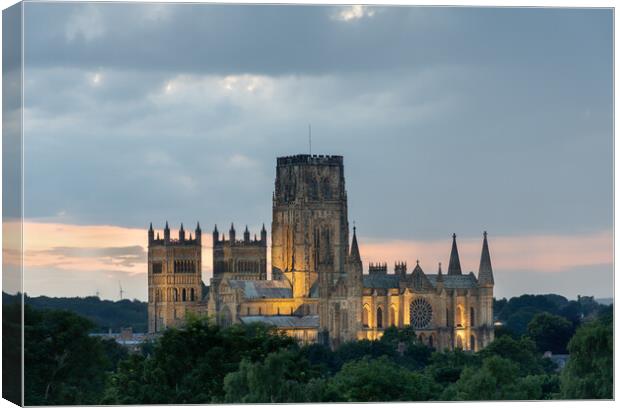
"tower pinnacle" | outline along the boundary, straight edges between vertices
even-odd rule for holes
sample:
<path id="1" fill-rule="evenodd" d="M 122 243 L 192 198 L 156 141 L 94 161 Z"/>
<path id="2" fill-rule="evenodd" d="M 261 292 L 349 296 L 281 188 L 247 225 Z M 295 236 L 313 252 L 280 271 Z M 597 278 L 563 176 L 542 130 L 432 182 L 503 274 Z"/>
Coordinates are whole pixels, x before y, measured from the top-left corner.
<path id="1" fill-rule="evenodd" d="M 462 273 L 459 256 L 456 241 L 456 235 L 454 232 L 452 236 L 453 239 L 451 253 L 449 263 L 448 271 L 448 275 L 461 275 Z"/>
<path id="2" fill-rule="evenodd" d="M 480 263 L 478 277 L 479 284 L 482 286 L 494 286 L 494 280 L 487 238 L 487 233 L 488 232 L 484 231 L 483 236 L 483 244 Z"/>

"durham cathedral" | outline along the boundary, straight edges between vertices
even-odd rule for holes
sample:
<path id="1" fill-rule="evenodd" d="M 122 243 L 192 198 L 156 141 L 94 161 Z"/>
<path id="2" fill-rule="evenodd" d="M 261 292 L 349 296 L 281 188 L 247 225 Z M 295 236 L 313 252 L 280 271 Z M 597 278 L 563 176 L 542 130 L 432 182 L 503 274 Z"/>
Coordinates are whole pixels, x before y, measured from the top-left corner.
<path id="1" fill-rule="evenodd" d="M 426 273 L 419 262 L 409 271 L 406 263 L 396 263 L 390 273 L 387 264 L 369 264 L 366 274 L 354 227 L 350 238 L 347 197 L 342 156 L 310 155 L 278 157 L 272 207 L 271 242 L 271 279 L 267 279 L 267 231 L 264 224 L 259 234 L 252 237 L 246 226 L 241 238 L 232 224 L 227 235 L 215 227 L 212 233 L 213 249 L 213 276 L 208 287 L 202 282 L 202 232 L 199 224 L 187 237 L 182 224 L 177 239 L 171 238 L 167 222 L 161 239 L 150 226 L 148 233 L 148 324 L 150 333 L 181 325 L 189 313 L 207 315 L 221 326 L 259 322 L 271 325 L 304 343 L 318 342 L 335 347 L 344 342 L 356 339 L 378 339 L 389 326 L 412 327 L 421 341 L 438 350 L 458 348 L 477 351 L 493 341 L 493 293 L 494 281 L 486 231 L 483 236 L 478 274 L 462 272 L 456 239 L 453 233 L 449 263 L 446 271 L 439 262 L 435 273 Z"/>

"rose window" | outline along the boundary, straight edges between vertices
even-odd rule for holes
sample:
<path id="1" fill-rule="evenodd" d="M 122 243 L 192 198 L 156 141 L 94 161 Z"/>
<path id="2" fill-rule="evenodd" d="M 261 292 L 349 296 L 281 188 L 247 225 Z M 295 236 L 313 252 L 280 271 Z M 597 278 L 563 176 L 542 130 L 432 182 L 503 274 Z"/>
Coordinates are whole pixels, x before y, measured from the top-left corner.
<path id="1" fill-rule="evenodd" d="M 414 328 L 418 329 L 422 329 L 428 327 L 431 321 L 432 317 L 432 308 L 429 302 L 425 299 L 421 298 L 417 298 L 411 303 L 410 310 L 410 314 L 411 324 Z"/>

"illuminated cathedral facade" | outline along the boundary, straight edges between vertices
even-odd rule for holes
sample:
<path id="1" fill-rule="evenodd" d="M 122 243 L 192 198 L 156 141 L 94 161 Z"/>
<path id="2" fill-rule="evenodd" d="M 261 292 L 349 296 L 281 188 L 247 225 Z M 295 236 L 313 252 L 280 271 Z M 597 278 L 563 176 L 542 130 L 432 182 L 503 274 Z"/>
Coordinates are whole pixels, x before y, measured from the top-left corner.
<path id="1" fill-rule="evenodd" d="M 208 287 L 201 281 L 201 229 L 197 224 L 194 237 L 186 238 L 182 227 L 178 239 L 171 240 L 167 223 L 163 239 L 155 237 L 152 226 L 149 230 L 148 270 L 149 294 L 149 332 L 156 332 L 183 324 L 187 313 L 207 314 L 222 326 L 260 322 L 271 325 L 305 343 L 319 342 L 334 347 L 352 339 L 378 339 L 389 326 L 412 327 L 421 341 L 436 349 L 480 350 L 493 340 L 493 294 L 494 280 L 486 231 L 483 236 L 478 274 L 462 272 L 456 238 L 453 233 L 449 264 L 445 274 L 439 262 L 436 273 L 425 273 L 419 262 L 409 271 L 406 263 L 395 263 L 393 271 L 388 271 L 387 264 L 369 264 L 365 273 L 355 229 L 350 237 L 343 156 L 297 155 L 278 158 L 272 208 L 271 241 L 271 279 L 267 279 L 267 232 L 265 226 L 253 239 L 247 227 L 239 240 L 233 224 L 228 231 L 228 239 L 215 227 L 213 231 L 213 276 Z"/>

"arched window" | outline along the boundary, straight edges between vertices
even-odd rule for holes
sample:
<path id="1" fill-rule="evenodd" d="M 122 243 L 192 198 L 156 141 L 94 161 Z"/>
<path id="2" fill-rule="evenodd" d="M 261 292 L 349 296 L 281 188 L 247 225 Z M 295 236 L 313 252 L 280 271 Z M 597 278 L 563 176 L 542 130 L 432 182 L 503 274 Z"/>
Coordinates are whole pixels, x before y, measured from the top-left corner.
<path id="1" fill-rule="evenodd" d="M 175 302 L 178 301 L 178 292 L 177 288 L 173 288 L 173 299 Z"/>
<path id="2" fill-rule="evenodd" d="M 383 315 L 381 307 L 377 308 L 377 326 L 378 328 L 382 328 L 383 326 Z"/>
<path id="3" fill-rule="evenodd" d="M 262 309 L 260 306 L 258 309 L 258 315 L 262 315 Z"/>
<path id="4" fill-rule="evenodd" d="M 190 293 L 190 300 L 193 301 L 195 300 L 195 295 L 194 288 L 191 288 Z"/>
<path id="5" fill-rule="evenodd" d="M 459 306 L 457 306 L 456 325 L 458 327 L 463 327 L 464 323 L 463 308 L 460 304 Z"/>
<path id="6" fill-rule="evenodd" d="M 393 326 L 398 326 L 397 316 L 396 312 L 396 308 L 393 304 L 390 309 L 390 325 Z"/>
<path id="7" fill-rule="evenodd" d="M 426 340 L 425 335 L 424 333 L 421 333 L 418 338 L 418 339 L 420 343 L 421 344 L 425 344 Z"/>
<path id="8" fill-rule="evenodd" d="M 369 327 L 369 309 L 368 305 L 364 305 L 363 310 L 363 314 L 362 319 L 363 327 Z"/>
<path id="9" fill-rule="evenodd" d="M 461 335 L 457 335 L 457 341 L 456 348 L 461 349 L 463 349 L 463 341 Z"/>
<path id="10" fill-rule="evenodd" d="M 187 301 L 186 293 L 186 289 L 184 287 L 182 290 L 182 300 L 183 302 Z"/>
<path id="11" fill-rule="evenodd" d="M 471 307 L 470 310 L 470 326 L 473 327 L 475 326 L 475 311 L 473 307 Z"/>
<path id="12" fill-rule="evenodd" d="M 428 345 L 430 348 L 434 348 L 434 336 L 432 335 L 430 335 L 428 341 Z"/>
<path id="13" fill-rule="evenodd" d="M 476 336 L 472 335 L 470 337 L 470 350 L 472 351 L 476 351 L 476 342 L 475 337 Z"/>
<path id="14" fill-rule="evenodd" d="M 449 311 L 446 307 L 446 326 L 450 326 L 449 319 Z"/>

